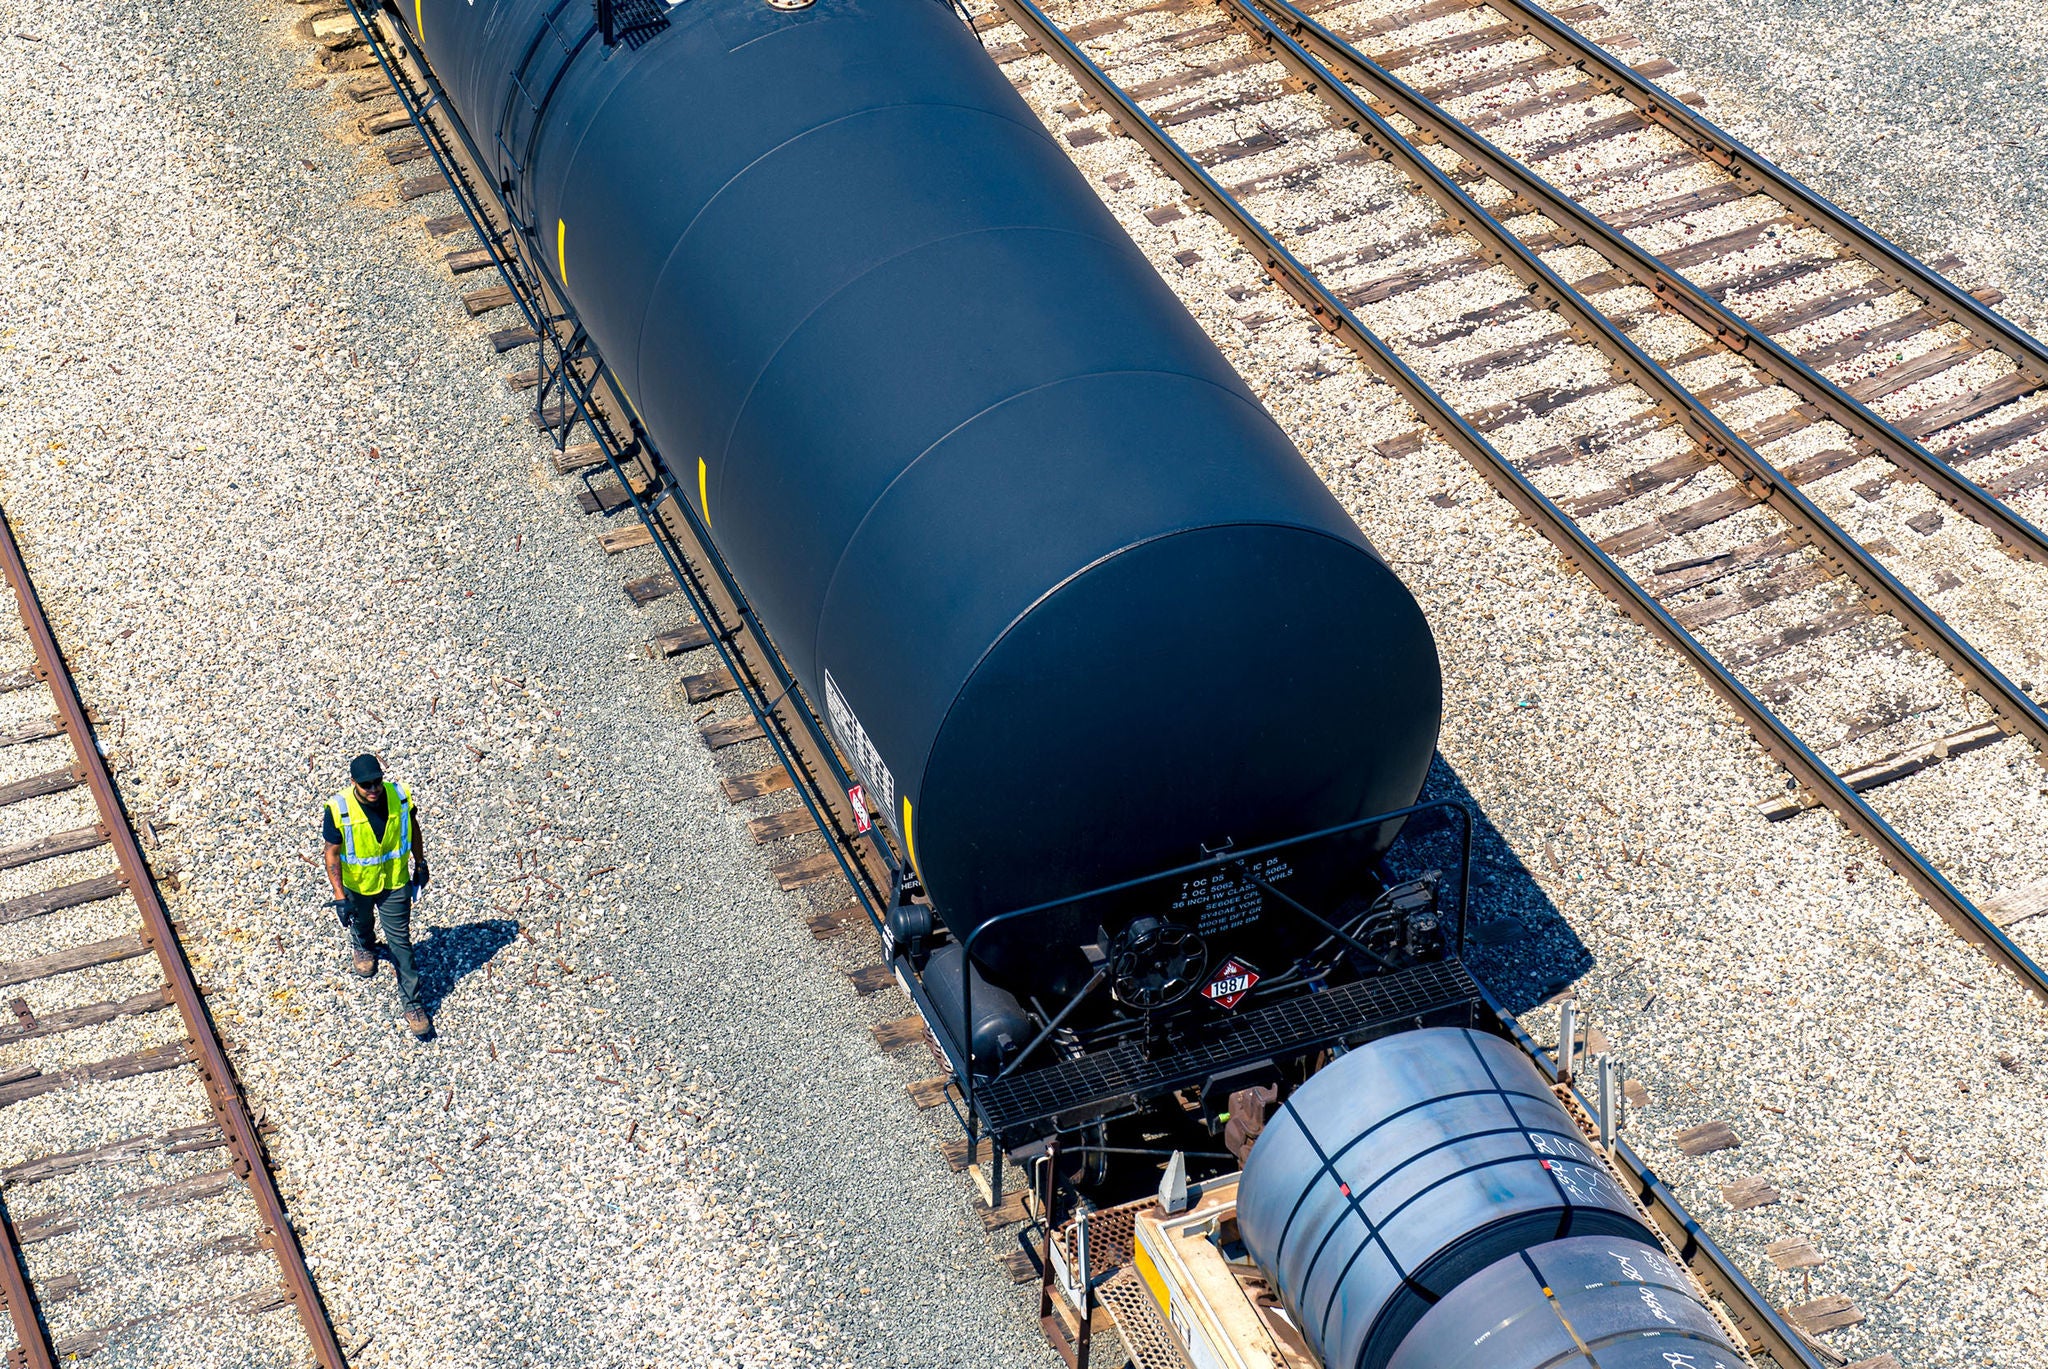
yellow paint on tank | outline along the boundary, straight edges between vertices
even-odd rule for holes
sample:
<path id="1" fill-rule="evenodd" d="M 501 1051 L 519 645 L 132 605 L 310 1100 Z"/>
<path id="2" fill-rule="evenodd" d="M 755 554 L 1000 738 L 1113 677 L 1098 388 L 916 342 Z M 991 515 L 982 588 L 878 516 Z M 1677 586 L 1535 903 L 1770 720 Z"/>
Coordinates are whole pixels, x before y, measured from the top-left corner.
<path id="1" fill-rule="evenodd" d="M 901 802 L 903 832 L 906 849 L 914 870 L 922 881 L 921 865 L 918 860 L 914 832 L 913 805 L 906 795 Z"/>

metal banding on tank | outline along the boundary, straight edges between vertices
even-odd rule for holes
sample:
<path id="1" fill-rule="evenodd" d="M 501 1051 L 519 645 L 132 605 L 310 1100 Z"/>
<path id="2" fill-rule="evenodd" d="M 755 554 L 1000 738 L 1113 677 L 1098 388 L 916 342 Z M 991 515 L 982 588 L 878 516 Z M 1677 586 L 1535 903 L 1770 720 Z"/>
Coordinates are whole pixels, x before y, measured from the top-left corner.
<path id="1" fill-rule="evenodd" d="M 1689 1277 L 1653 1242 L 1576 1236 L 1508 1256 L 1469 1279 L 1432 1308 L 1406 1337 L 1387 1369 L 1741 1369 L 1744 1361 L 1711 1311 L 1700 1302 Z"/>
<path id="2" fill-rule="evenodd" d="M 1521 1050 L 1500 1038 L 1467 1029 L 1430 1029 L 1394 1034 L 1355 1049 L 1311 1077 L 1267 1124 L 1246 1164 L 1238 1198 L 1237 1221 L 1246 1246 L 1329 1369 L 1385 1369 L 1404 1338 L 1434 1303 L 1498 1260 L 1575 1234 L 1650 1241 L 1634 1207 Z"/>
<path id="3" fill-rule="evenodd" d="M 697 508 L 770 635 L 911 857 L 939 914 L 959 940 L 993 915 L 1199 859 L 1401 808 L 1418 793 L 1434 747 L 1442 697 L 1435 645 L 1418 606 L 943 0 L 823 0 L 793 11 L 758 0 L 696 0 L 667 9 L 664 29 L 613 48 L 594 38 L 586 0 L 421 0 L 401 7 L 466 124 L 668 465 L 668 489 Z M 991 982 L 1024 996 L 1071 994 L 1086 978 L 1096 913 L 994 928 L 974 949 Z M 1342 854 L 1363 869 L 1392 831 Z"/>

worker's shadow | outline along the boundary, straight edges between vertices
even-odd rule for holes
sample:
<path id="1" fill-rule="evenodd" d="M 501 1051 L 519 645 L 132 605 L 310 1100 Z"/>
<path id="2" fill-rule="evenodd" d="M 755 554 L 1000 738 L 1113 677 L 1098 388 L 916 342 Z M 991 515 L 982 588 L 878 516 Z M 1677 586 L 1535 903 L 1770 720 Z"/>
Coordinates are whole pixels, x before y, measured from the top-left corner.
<path id="1" fill-rule="evenodd" d="M 441 1003 L 462 979 L 480 969 L 516 937 L 518 926 L 515 920 L 498 918 L 452 926 L 431 927 L 426 937 L 414 943 L 415 964 L 419 974 L 422 1005 L 430 1014 L 437 1012 Z"/>

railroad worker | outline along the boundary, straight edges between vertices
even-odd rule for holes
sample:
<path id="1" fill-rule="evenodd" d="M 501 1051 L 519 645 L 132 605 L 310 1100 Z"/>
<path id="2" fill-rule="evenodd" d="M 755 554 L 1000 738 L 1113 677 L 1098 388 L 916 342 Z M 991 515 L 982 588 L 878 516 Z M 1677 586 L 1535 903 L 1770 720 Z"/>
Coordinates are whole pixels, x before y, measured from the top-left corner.
<path id="1" fill-rule="evenodd" d="M 353 973 L 367 979 L 378 972 L 373 913 L 393 963 L 406 1026 L 415 1038 L 424 1039 L 433 1033 L 430 1020 L 422 1005 L 410 931 L 411 905 L 416 892 L 426 887 L 430 878 L 424 841 L 409 791 L 401 784 L 385 779 L 377 756 L 363 753 L 350 762 L 350 785 L 326 801 L 323 819 L 326 867 L 334 897 L 334 908 L 349 932 Z"/>

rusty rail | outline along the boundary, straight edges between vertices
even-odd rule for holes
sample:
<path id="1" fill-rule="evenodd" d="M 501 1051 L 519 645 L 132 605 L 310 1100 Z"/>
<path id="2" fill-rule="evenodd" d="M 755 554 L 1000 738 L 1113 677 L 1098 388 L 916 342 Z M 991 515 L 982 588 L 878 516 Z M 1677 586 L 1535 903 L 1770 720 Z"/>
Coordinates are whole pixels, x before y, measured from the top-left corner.
<path id="1" fill-rule="evenodd" d="M 346 1361 L 324 1307 L 237 1081 L 95 739 L 85 708 L 37 596 L 5 512 L 0 510 L 0 561 L 36 655 L 36 675 L 47 685 L 110 844 L 118 861 L 123 881 L 141 913 L 144 938 L 153 948 L 194 1051 L 215 1119 L 256 1204 L 264 1228 L 263 1243 L 274 1254 L 320 1369 L 346 1369 Z M 52 1366 L 55 1353 L 37 1316 L 17 1248 L 3 1252 L 8 1269 L 0 1270 L 18 1333 L 23 1331 L 25 1310 L 30 1334 L 18 1335 L 30 1367 Z M 12 1281 L 24 1280 L 19 1300 Z M 4 1239 L 13 1246 L 11 1224 Z"/>
<path id="2" fill-rule="evenodd" d="M 52 1349 L 42 1322 L 39 1304 L 27 1280 L 26 1270 L 11 1215 L 0 1209 L 0 1266 L 0 1295 L 4 1295 L 16 1335 L 17 1349 L 7 1357 L 9 1369 L 55 1369 Z"/>

